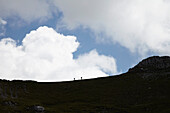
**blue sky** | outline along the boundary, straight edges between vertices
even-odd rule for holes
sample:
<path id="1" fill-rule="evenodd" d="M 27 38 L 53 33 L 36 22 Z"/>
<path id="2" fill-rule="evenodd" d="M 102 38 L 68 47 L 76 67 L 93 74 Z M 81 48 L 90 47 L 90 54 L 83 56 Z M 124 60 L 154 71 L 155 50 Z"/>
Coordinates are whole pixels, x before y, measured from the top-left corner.
<path id="1" fill-rule="evenodd" d="M 168 1 L 160 0 L 152 0 L 144 1 L 138 0 L 120 1 L 114 0 L 104 1 L 100 1 L 95 0 L 91 1 L 80 1 L 76 0 L 64 1 L 55 0 L 49 1 L 45 0 L 41 1 L 37 0 L 24 1 L 16 0 L 11 1 L 5 0 L 1 0 L 0 3 L 0 37 L 1 41 L 0 46 L 0 57 L 3 62 L 0 67 L 4 70 L 0 72 L 2 78 L 13 79 L 31 79 L 41 81 L 57 81 L 70 80 L 75 77 L 79 78 L 83 75 L 83 78 L 93 78 L 103 76 L 113 75 L 128 71 L 128 69 L 136 64 L 144 58 L 154 55 L 170 55 L 170 26 L 169 22 L 170 18 L 169 13 L 169 8 L 170 4 Z M 44 45 L 50 45 L 54 43 L 50 41 L 63 36 L 67 39 L 70 34 L 72 41 L 66 42 L 63 38 L 63 46 L 66 44 L 71 45 L 66 48 L 59 46 L 53 46 L 50 48 Z M 67 58 L 71 58 L 66 65 L 58 64 L 57 62 L 63 63 Z M 32 47 L 39 48 L 35 51 L 30 49 L 32 44 L 37 44 Z M 57 51 L 61 52 L 65 57 L 59 56 L 56 52 Z M 40 43 L 31 42 L 32 39 L 40 41 Z M 37 67 L 30 65 L 29 62 L 34 62 Z M 45 51 L 39 52 L 41 45 Z M 56 59 L 51 63 L 49 63 L 50 58 Z M 38 73 L 39 70 L 47 70 L 42 73 Z M 57 66 L 59 65 L 58 69 L 53 69 L 53 67 Z M 42 65 L 48 65 L 49 66 L 40 68 Z M 69 52 L 65 55 L 64 52 L 68 50 Z M 62 71 L 68 71 L 68 75 Z M 55 41 L 56 45 L 61 43 Z M 41 38 L 43 33 L 45 38 Z M 28 61 L 27 65 L 23 64 Z M 71 67 L 72 62 L 75 63 Z M 53 51 L 54 53 L 47 53 Z M 43 42 L 49 39 L 49 41 Z M 24 48 L 30 48 L 27 50 Z M 47 63 L 43 63 L 41 62 L 49 62 Z M 34 29 L 35 33 L 32 32 Z"/>

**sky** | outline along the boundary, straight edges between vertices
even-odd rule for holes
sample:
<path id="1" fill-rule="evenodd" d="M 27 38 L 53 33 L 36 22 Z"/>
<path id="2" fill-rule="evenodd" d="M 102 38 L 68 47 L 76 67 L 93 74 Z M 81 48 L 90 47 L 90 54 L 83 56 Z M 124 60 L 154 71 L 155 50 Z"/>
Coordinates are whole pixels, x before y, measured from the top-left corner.
<path id="1" fill-rule="evenodd" d="M 155 55 L 163 56 L 164 55 L 170 55 L 170 0 L 106 0 L 50 0 L 0 0 L 0 78 L 10 80 L 17 79 L 43 81 L 47 82 L 50 81 L 68 81 L 76 79 L 77 80 L 81 78 L 86 79 L 109 76 L 113 76 L 118 74 L 127 72 L 129 68 L 131 68 L 144 58 Z"/>

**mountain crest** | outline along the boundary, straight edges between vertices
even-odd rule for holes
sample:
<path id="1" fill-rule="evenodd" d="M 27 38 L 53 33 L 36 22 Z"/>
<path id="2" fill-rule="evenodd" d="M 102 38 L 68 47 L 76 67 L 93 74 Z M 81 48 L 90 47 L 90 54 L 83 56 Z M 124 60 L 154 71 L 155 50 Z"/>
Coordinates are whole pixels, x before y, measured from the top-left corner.
<path id="1" fill-rule="evenodd" d="M 148 58 L 147 58 L 138 63 L 135 67 L 131 68 L 130 68 L 128 72 L 161 72 L 159 71 L 169 72 L 170 70 L 170 57 L 168 56 L 153 56 Z"/>

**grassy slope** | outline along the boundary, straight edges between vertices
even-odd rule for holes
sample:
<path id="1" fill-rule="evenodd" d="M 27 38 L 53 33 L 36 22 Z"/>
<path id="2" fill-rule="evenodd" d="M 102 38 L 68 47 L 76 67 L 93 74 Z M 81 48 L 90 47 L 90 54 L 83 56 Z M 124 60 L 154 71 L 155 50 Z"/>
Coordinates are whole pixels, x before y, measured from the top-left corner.
<path id="1" fill-rule="evenodd" d="M 26 82 L 17 81 L 13 82 L 1 81 L 0 80 L 1 86 L 7 85 L 8 89 L 11 87 L 13 88 L 18 87 L 18 98 L 13 98 L 13 100 L 10 96 L 4 100 L 0 97 L 0 111 L 6 113 L 9 111 L 13 112 L 17 112 L 28 113 L 32 111 L 26 111 L 26 106 L 36 105 L 40 105 L 45 107 L 45 113 L 64 113 L 62 112 L 69 113 L 109 113 L 166 113 L 170 112 L 170 93 L 169 89 L 170 83 L 169 74 L 168 77 L 164 77 L 157 79 L 143 79 L 136 74 L 132 74 L 128 73 L 122 75 L 110 77 L 102 78 L 87 80 L 67 82 L 53 83 L 48 83 Z M 17 106 L 9 106 L 1 104 L 1 103 L 9 100 L 17 103 Z M 23 90 L 22 86 L 26 86 L 26 91 Z"/>

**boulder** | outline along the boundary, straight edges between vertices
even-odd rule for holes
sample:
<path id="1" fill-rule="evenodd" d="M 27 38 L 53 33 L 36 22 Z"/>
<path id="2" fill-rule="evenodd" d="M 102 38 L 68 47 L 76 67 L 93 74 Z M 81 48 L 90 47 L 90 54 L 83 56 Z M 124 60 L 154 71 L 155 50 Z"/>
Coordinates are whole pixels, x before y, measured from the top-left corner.
<path id="1" fill-rule="evenodd" d="M 45 110 L 43 106 L 34 106 L 34 110 L 37 112 L 44 112 L 44 110 Z"/>
<path id="2" fill-rule="evenodd" d="M 32 111 L 40 113 L 43 113 L 45 110 L 46 109 L 42 106 L 38 105 L 34 105 L 34 106 L 27 107 L 27 108 L 28 111 Z"/>

